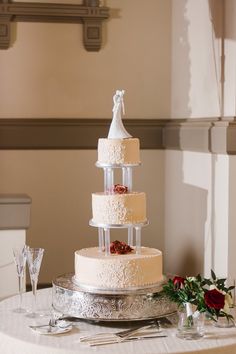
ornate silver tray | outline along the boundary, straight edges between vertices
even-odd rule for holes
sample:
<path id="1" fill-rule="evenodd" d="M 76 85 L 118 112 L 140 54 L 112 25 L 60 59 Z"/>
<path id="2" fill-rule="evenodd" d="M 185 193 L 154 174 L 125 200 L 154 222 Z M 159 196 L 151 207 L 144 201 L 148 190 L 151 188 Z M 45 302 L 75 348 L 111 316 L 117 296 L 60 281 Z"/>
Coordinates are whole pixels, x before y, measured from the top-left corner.
<path id="1" fill-rule="evenodd" d="M 164 294 L 161 285 L 154 287 L 130 291 L 119 293 L 121 292 L 103 291 L 92 292 L 76 285 L 73 281 L 74 274 L 67 274 L 58 277 L 53 282 L 53 306 L 55 309 L 63 314 L 83 319 L 99 321 L 129 321 L 146 320 L 156 318 L 171 316 L 176 312 L 176 305 L 170 301 Z"/>

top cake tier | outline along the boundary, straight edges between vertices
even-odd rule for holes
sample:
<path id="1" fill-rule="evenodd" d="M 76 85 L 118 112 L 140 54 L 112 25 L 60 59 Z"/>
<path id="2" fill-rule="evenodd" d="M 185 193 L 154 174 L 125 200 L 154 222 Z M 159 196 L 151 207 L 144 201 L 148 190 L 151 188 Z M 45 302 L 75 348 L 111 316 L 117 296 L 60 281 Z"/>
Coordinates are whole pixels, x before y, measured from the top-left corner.
<path id="1" fill-rule="evenodd" d="M 98 142 L 98 159 L 97 163 L 101 165 L 136 165 L 140 164 L 140 148 L 139 139 L 135 138 L 115 139 L 101 138 Z"/>

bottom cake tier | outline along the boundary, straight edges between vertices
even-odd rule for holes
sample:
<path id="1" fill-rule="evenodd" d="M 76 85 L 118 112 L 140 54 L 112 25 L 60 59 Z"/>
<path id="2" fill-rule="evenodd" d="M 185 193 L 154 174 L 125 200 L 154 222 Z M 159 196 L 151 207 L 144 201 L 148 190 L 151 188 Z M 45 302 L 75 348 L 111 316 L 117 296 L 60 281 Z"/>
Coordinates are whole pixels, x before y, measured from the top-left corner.
<path id="1" fill-rule="evenodd" d="M 105 255 L 105 252 L 100 252 L 98 247 L 92 247 L 75 251 L 75 281 L 79 286 L 103 289 L 120 290 L 130 288 L 151 287 L 152 285 L 162 281 L 163 277 L 162 270 L 162 252 L 154 248 L 144 247 L 140 247 L 140 253 L 136 255 L 134 251 L 126 254 L 115 254 Z"/>
<path id="2" fill-rule="evenodd" d="M 162 291 L 162 285 L 164 284 L 155 287 L 136 290 L 124 292 L 97 291 L 90 292 L 76 285 L 73 281 L 74 274 L 67 274 L 58 277 L 53 282 L 53 307 L 62 314 L 88 320 L 105 321 L 129 321 L 144 320 L 169 316 L 176 312 L 176 304 L 170 301 Z"/>

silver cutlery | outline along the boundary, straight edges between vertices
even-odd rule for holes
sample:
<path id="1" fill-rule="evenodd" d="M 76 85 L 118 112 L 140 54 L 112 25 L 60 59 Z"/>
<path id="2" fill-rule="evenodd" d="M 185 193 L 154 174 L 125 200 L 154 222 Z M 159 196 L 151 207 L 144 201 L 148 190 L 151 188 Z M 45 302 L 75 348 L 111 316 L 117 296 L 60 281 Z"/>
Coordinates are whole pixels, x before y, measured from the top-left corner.
<path id="1" fill-rule="evenodd" d="M 115 338 L 108 340 L 110 339 L 105 340 L 105 339 L 97 341 L 93 341 L 85 343 L 92 347 L 93 346 L 100 346 L 104 345 L 121 343 L 131 341 L 147 339 L 160 338 L 164 338 L 168 336 L 166 335 L 138 335 L 132 337 L 124 338 L 121 340 L 116 340 Z"/>
<path id="2" fill-rule="evenodd" d="M 155 323 L 157 322 L 146 325 L 137 327 L 130 329 L 112 333 L 98 333 L 94 335 L 82 337 L 80 337 L 80 342 L 87 342 L 92 341 L 97 339 L 100 340 L 109 339 L 115 338 L 119 340 L 125 339 L 129 337 L 133 336 L 139 332 L 142 331 L 153 328 L 157 328 L 159 331 L 159 323 Z"/>

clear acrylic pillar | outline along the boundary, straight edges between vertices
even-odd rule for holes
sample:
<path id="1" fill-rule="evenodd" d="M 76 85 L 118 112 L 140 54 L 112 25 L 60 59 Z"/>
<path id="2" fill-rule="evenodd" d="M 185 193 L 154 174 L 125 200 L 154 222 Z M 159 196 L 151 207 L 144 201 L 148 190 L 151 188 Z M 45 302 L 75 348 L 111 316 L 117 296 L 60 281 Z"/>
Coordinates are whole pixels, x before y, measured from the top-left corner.
<path id="1" fill-rule="evenodd" d="M 127 186 L 129 192 L 132 191 L 132 167 L 123 167 L 122 170 L 122 184 L 125 186 Z"/>
<path id="2" fill-rule="evenodd" d="M 133 228 L 134 227 L 130 226 L 128 228 L 128 245 L 132 247 L 133 245 Z"/>
<path id="3" fill-rule="evenodd" d="M 103 228 L 99 227 L 98 229 L 99 241 L 99 252 L 103 252 L 104 248 L 104 239 Z"/>
<path id="4" fill-rule="evenodd" d="M 140 254 L 141 252 L 141 228 L 142 227 L 139 226 L 135 227 L 136 233 L 136 254 Z"/>
<path id="5" fill-rule="evenodd" d="M 105 254 L 106 256 L 110 255 L 110 229 L 106 228 L 104 228 L 105 236 Z"/>
<path id="6" fill-rule="evenodd" d="M 112 190 L 114 183 L 114 170 L 111 168 L 104 168 L 104 191 L 111 194 Z"/>

